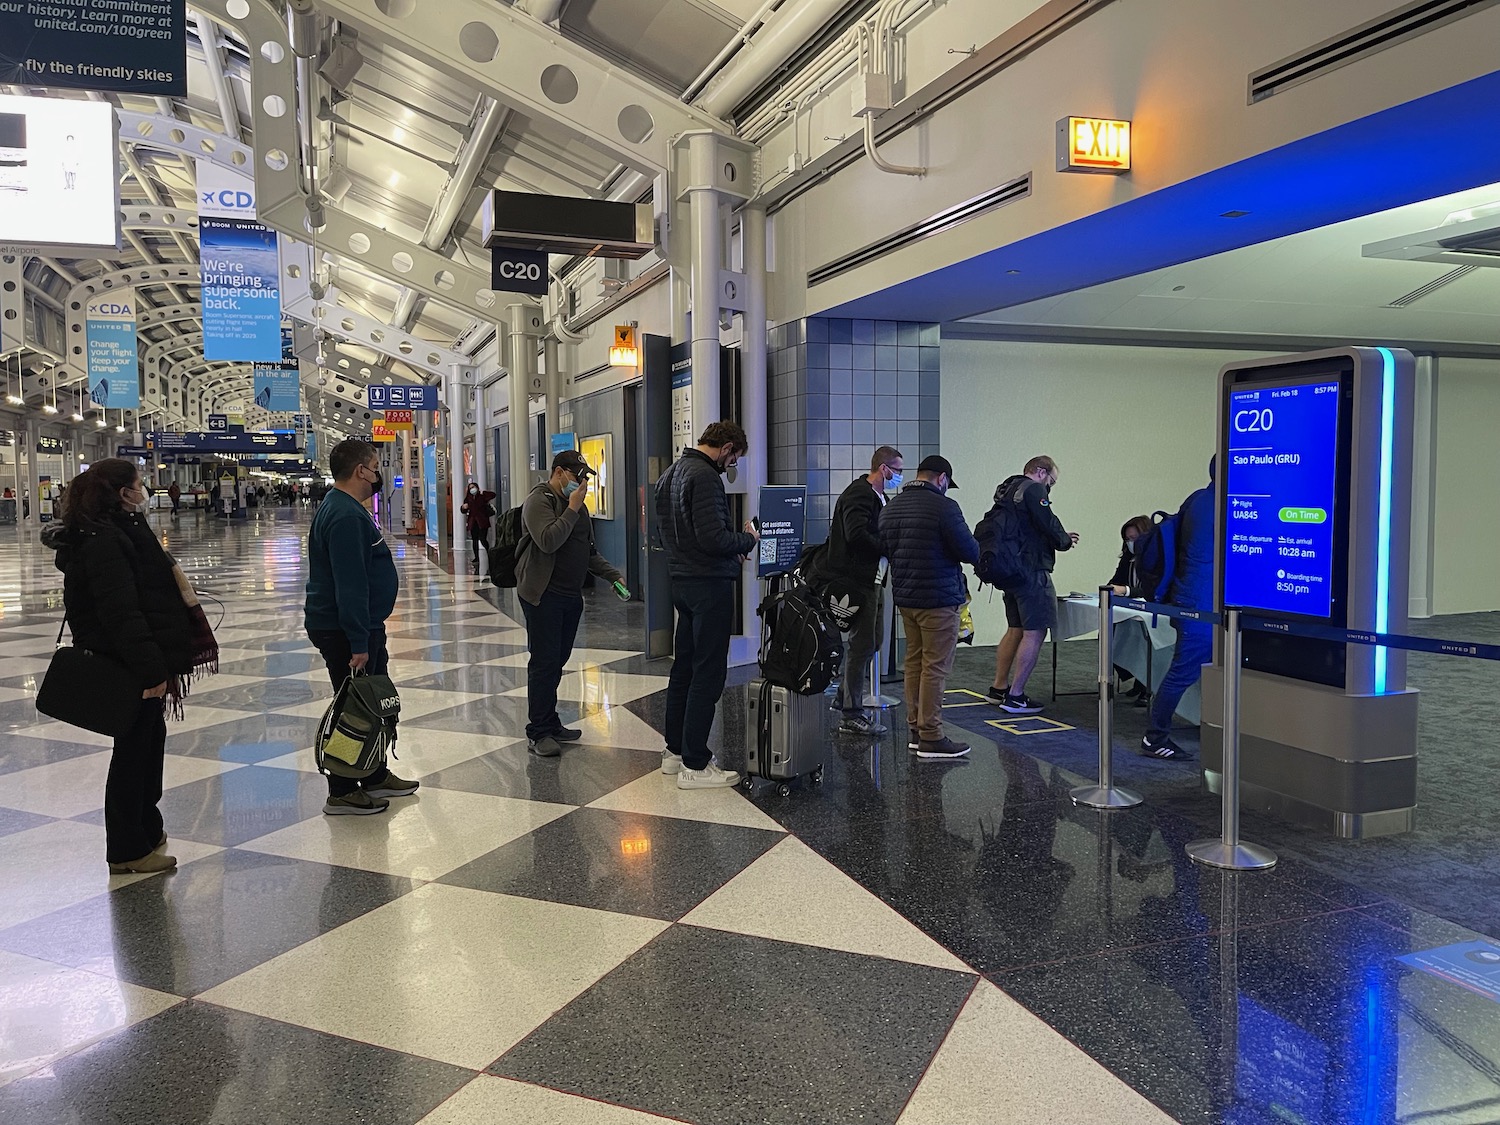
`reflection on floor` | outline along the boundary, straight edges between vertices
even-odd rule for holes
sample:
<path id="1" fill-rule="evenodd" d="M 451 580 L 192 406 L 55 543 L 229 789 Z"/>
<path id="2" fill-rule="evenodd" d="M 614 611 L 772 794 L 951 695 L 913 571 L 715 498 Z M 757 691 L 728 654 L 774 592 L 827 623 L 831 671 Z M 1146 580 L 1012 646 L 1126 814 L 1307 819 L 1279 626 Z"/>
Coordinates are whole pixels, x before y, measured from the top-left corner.
<path id="1" fill-rule="evenodd" d="M 1181 842 L 1202 830 L 1190 817 L 1154 806 L 1106 817 L 1072 808 L 1063 795 L 1076 778 L 1035 741 L 990 730 L 966 764 L 914 762 L 901 743 L 836 737 L 825 784 L 792 793 L 680 792 L 657 772 L 664 664 L 640 656 L 641 608 L 591 597 L 562 710 L 586 735 L 555 761 L 529 757 L 524 744 L 524 640 L 512 596 L 439 571 L 398 544 L 404 591 L 391 627 L 403 712 L 400 768 L 423 779 L 421 792 L 379 818 L 325 818 L 309 747 L 329 686 L 299 627 L 306 514 L 280 510 L 243 524 L 155 517 L 190 575 L 225 606 L 222 673 L 191 696 L 187 722 L 171 727 L 165 816 L 181 869 L 167 877 L 107 877 L 100 814 L 107 746 L 35 715 L 32 699 L 58 626 L 58 577 L 29 529 L 0 532 L 0 1122 L 368 1122 L 752 1123 L 1207 1122 L 1479 1122 L 1500 1118 L 1500 1011 L 1489 998 L 1397 958 L 1477 936 L 1295 859 L 1261 876 L 1217 876 L 1182 861 Z M 743 672 L 721 710 L 725 764 L 743 755 Z"/>

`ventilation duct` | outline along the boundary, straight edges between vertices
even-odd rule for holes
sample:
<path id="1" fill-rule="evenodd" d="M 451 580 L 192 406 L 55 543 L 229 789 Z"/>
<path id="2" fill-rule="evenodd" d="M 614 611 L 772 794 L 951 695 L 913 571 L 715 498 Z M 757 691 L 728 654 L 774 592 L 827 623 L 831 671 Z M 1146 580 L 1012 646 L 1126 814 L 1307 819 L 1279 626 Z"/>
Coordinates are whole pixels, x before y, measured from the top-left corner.
<path id="1" fill-rule="evenodd" d="M 858 268 L 897 250 L 942 233 L 1005 205 L 1030 195 L 1032 183 L 1029 173 L 948 209 L 812 270 L 808 273 L 808 285 L 814 286 Z"/>
<path id="2" fill-rule="evenodd" d="M 1499 0 L 1416 0 L 1393 11 L 1253 73 L 1249 76 L 1249 103 L 1254 104 L 1351 63 L 1495 5 Z"/>

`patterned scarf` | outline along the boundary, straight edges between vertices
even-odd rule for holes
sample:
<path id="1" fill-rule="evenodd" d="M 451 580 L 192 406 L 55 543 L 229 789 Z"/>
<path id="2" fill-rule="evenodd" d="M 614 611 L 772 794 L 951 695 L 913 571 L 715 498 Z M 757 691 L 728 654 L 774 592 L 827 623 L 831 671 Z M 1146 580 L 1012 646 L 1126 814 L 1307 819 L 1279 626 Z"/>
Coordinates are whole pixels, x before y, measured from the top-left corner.
<path id="1" fill-rule="evenodd" d="M 189 581 L 175 560 L 171 560 L 172 572 L 189 616 L 192 669 L 185 675 L 172 677 L 167 690 L 168 709 L 173 718 L 183 718 L 182 699 L 187 696 L 191 681 L 203 674 L 216 674 L 219 669 L 219 647 L 207 618 Z"/>

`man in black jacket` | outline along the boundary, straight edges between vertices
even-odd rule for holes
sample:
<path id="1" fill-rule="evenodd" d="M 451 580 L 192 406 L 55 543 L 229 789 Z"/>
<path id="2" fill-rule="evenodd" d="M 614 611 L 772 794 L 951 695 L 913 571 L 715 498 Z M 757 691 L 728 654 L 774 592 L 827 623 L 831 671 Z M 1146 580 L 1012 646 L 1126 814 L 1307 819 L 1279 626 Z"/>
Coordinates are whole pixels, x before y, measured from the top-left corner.
<path id="1" fill-rule="evenodd" d="M 890 563 L 894 600 L 901 613 L 907 644 L 905 667 L 905 696 L 910 748 L 921 758 L 958 759 L 969 753 L 969 745 L 943 736 L 941 710 L 946 678 L 952 666 L 959 630 L 961 609 L 969 593 L 961 564 L 979 562 L 979 548 L 957 503 L 945 495 L 954 487 L 951 463 L 936 454 L 923 459 L 918 468 L 917 479 L 886 505 L 879 522 L 881 543 Z"/>
<path id="2" fill-rule="evenodd" d="M 845 633 L 845 662 L 836 703 L 843 713 L 839 730 L 858 735 L 879 735 L 887 731 L 864 707 L 868 663 L 878 644 L 879 625 L 882 617 L 883 551 L 879 536 L 879 519 L 886 502 L 887 487 L 897 492 L 902 486 L 903 454 L 892 446 L 882 446 L 873 453 L 870 474 L 855 479 L 841 494 L 834 509 L 820 578 L 835 584 L 834 596 L 847 597 L 858 609 L 850 630 Z"/>
<path id="3" fill-rule="evenodd" d="M 1058 481 L 1058 466 L 1050 456 L 1037 456 L 1027 462 L 1021 475 L 1008 478 L 996 489 L 995 502 L 1014 505 L 1024 537 L 1020 556 L 1032 573 L 1022 585 L 1003 591 L 1008 628 L 998 647 L 995 680 L 988 694 L 991 701 L 1010 714 L 1035 715 L 1044 708 L 1026 695 L 1024 688 L 1036 663 L 1047 631 L 1057 626 L 1057 598 L 1052 579 L 1056 551 L 1067 551 L 1079 541 L 1079 534 L 1066 531 L 1050 505 L 1050 490 Z"/>
<path id="4" fill-rule="evenodd" d="M 677 615 L 673 662 L 667 694 L 662 773 L 676 776 L 678 789 L 734 786 L 741 777 L 714 764 L 707 742 L 727 674 L 728 653 L 736 606 L 735 586 L 743 558 L 753 553 L 759 535 L 748 521 L 740 533 L 733 529 L 721 476 L 748 448 L 748 439 L 739 424 L 724 420 L 707 426 L 695 449 L 689 449 L 659 478 L 654 495 L 657 525 L 668 556 L 673 602 Z"/>

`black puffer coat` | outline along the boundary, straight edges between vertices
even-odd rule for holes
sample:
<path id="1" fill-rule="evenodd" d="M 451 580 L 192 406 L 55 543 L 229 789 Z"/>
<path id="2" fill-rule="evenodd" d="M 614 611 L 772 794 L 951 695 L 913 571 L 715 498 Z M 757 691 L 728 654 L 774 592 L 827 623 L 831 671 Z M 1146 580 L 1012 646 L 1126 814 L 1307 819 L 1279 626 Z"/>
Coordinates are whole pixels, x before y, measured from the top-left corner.
<path id="1" fill-rule="evenodd" d="M 907 486 L 885 506 L 879 522 L 881 541 L 890 563 L 894 602 L 899 608 L 928 609 L 961 606 L 965 601 L 969 590 L 960 565 L 979 561 L 979 548 L 957 503 L 943 495 L 930 482 L 919 480 Z"/>
<path id="2" fill-rule="evenodd" d="M 76 532 L 57 524 L 47 529 L 42 541 L 57 552 L 55 564 L 64 575 L 64 599 L 67 621 L 75 646 L 110 657 L 134 672 L 143 690 L 192 671 L 192 635 L 190 615 L 172 572 L 172 562 L 143 516 L 122 511 Z"/>
<path id="3" fill-rule="evenodd" d="M 690 448 L 657 481 L 654 504 L 659 535 L 667 550 L 670 575 L 674 578 L 738 578 L 741 568 L 740 557 L 753 553 L 756 539 L 748 533 L 735 531 L 729 515 L 729 507 L 719 468 L 704 453 Z"/>

